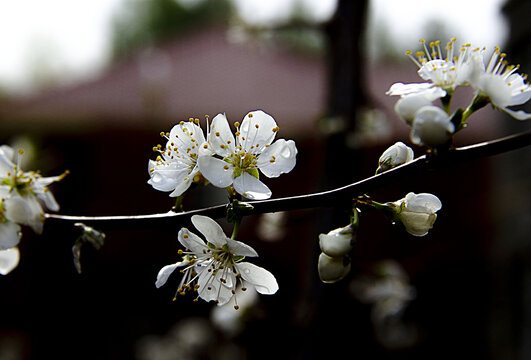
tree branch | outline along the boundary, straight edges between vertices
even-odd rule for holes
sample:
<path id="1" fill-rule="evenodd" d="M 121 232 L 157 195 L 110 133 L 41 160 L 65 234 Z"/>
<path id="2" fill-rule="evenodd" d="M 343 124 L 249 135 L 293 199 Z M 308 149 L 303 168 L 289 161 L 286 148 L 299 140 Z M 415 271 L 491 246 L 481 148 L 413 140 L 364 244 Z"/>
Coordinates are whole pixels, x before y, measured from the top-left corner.
<path id="1" fill-rule="evenodd" d="M 245 215 L 322 207 L 332 207 L 344 205 L 351 205 L 353 198 L 393 182 L 394 180 L 419 173 L 429 169 L 441 169 L 455 163 L 470 161 L 504 153 L 531 145 L 531 131 L 490 141 L 453 149 L 435 156 L 429 156 L 423 155 L 408 163 L 385 172 L 339 188 L 322 192 L 258 201 L 250 201 L 245 203 L 252 206 L 252 210 L 246 210 Z M 47 223 L 75 223 L 80 222 L 98 229 L 103 230 L 114 228 L 139 228 L 167 226 L 174 227 L 180 223 L 185 222 L 193 215 L 204 215 L 213 218 L 225 218 L 229 204 L 215 206 L 183 212 L 170 211 L 156 214 L 125 216 L 74 216 L 55 214 L 44 214 Z"/>

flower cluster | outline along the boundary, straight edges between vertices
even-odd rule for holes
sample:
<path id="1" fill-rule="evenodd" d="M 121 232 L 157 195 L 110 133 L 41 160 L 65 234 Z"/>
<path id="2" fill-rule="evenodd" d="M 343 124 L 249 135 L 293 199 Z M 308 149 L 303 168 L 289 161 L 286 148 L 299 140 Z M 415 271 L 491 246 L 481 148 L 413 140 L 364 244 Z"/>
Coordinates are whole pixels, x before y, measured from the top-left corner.
<path id="1" fill-rule="evenodd" d="M 245 116 L 241 124 L 235 122 L 236 131 L 233 135 L 225 114 L 219 114 L 213 118 L 211 124 L 207 126 L 206 137 L 199 124 L 199 120 L 195 119 L 175 125 L 169 133 L 161 134 L 168 140 L 165 148 L 159 145 L 153 149 L 160 153 L 156 160 L 150 160 L 148 166 L 150 177 L 149 183 L 157 190 L 170 192 L 171 197 L 181 196 L 194 183 L 208 183 L 221 188 L 233 188 L 236 192 L 249 199 L 258 200 L 270 198 L 272 194 L 270 189 L 259 179 L 260 174 L 272 178 L 291 171 L 294 167 L 296 162 L 297 148 L 292 140 L 279 139 L 274 141 L 279 128 L 271 116 L 262 111 L 252 111 Z"/>
<path id="2" fill-rule="evenodd" d="M 65 175 L 50 177 L 43 177 L 37 172 L 25 172 L 20 168 L 19 161 L 22 151 L 16 152 L 10 147 L 3 144 L 0 148 L 0 274 L 6 275 L 18 265 L 19 254 L 17 246 L 21 238 L 21 225 L 29 226 L 38 234 L 42 233 L 44 218 L 43 203 L 49 210 L 56 211 L 60 208 L 52 193 L 48 190 L 47 186 L 54 182 L 61 180 Z"/>
<path id="3" fill-rule="evenodd" d="M 253 289 L 262 294 L 274 294 L 278 289 L 278 285 L 274 276 L 268 271 L 251 263 L 242 261 L 246 257 L 254 257 L 259 256 L 253 248 L 239 241 L 228 238 L 219 224 L 207 216 L 194 215 L 191 219 L 192 223 L 205 238 L 206 242 L 197 235 L 185 228 L 181 229 L 178 234 L 178 240 L 186 250 L 177 252 L 183 257 L 181 261 L 163 267 L 158 274 L 156 282 L 156 288 L 164 285 L 169 277 L 177 268 L 181 268 L 182 278 L 176 295 L 183 295 L 189 291 L 196 291 L 198 297 L 206 301 L 214 301 L 220 306 L 234 300 L 234 307 L 238 309 L 236 297 L 237 291 L 245 291 Z"/>
<path id="4" fill-rule="evenodd" d="M 395 111 L 411 128 L 410 139 L 414 144 L 435 147 L 447 144 L 455 133 L 465 126 L 467 118 L 475 111 L 489 103 L 519 120 L 531 119 L 531 115 L 521 110 L 515 111 L 509 107 L 526 103 L 531 97 L 531 86 L 525 82 L 525 78 L 516 72 L 519 66 L 508 65 L 505 59 L 506 55 L 500 52 L 500 48 L 495 48 L 490 58 L 485 57 L 486 48 L 473 48 L 469 43 L 461 46 L 457 55 L 454 50 L 456 38 L 452 38 L 446 46 L 446 57 L 440 47 L 440 41 L 433 42 L 428 45 L 422 39 L 423 50 L 414 55 L 409 50 L 407 54 L 419 68 L 418 75 L 427 82 L 406 84 L 394 83 L 386 94 L 401 96 L 395 105 Z M 450 112 L 450 100 L 457 86 L 471 86 L 475 92 L 474 98 L 466 110 L 459 109 L 453 113 Z M 433 102 L 440 99 L 443 107 L 435 106 Z"/>

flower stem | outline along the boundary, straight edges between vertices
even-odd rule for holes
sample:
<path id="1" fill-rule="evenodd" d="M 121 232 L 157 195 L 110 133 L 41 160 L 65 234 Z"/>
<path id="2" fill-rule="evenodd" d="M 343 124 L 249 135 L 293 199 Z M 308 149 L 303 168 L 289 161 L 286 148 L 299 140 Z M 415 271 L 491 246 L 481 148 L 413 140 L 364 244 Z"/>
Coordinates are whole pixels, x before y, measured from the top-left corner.
<path id="1" fill-rule="evenodd" d="M 465 124 L 467 118 L 471 116 L 474 112 L 480 109 L 490 103 L 490 98 L 481 92 L 480 92 L 476 94 L 476 95 L 469 106 L 466 109 L 463 113 L 462 118 L 462 124 Z M 465 126 L 460 126 L 463 127 Z"/>
<path id="2" fill-rule="evenodd" d="M 183 209 L 183 203 L 184 195 L 179 195 L 181 196 L 176 197 L 176 200 L 174 205 L 172 209 L 172 211 L 179 212 L 185 211 Z"/>
<path id="3" fill-rule="evenodd" d="M 241 220 L 241 218 L 240 218 L 234 222 L 234 226 L 233 231 L 231 235 L 231 239 L 236 240 L 239 231 Z"/>

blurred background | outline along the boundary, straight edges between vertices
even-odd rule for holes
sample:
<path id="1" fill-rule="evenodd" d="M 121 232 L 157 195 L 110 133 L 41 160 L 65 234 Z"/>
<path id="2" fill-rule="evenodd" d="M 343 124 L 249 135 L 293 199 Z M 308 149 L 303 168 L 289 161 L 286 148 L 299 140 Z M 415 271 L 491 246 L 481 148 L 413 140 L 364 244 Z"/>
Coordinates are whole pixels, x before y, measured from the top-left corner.
<path id="1" fill-rule="evenodd" d="M 373 175 L 381 152 L 398 140 L 408 143 L 408 127 L 392 112 L 395 100 L 384 93 L 394 82 L 420 82 L 415 65 L 404 55 L 405 49 L 418 50 L 418 39 L 446 41 L 453 36 L 477 46 L 500 46 L 512 64 L 520 64 L 523 72 L 531 70 L 529 0 L 486 0 L 481 3 L 447 0 L 444 5 L 415 0 L 292 0 L 288 1 L 222 0 L 97 0 L 90 1 L 0 2 L 0 142 L 24 148 L 24 169 L 40 169 L 44 175 L 57 175 L 68 169 L 72 173 L 52 189 L 62 207 L 60 213 L 75 215 L 133 215 L 168 211 L 173 200 L 148 186 L 147 161 L 156 157 L 151 148 L 164 140 L 158 134 L 191 117 L 201 119 L 224 111 L 232 124 L 251 110 L 261 109 L 272 115 L 280 126 L 279 137 L 295 139 L 299 151 L 297 165 L 291 173 L 267 182 L 276 197 L 319 191 L 345 185 Z M 1 277 L 0 359 L 40 359 L 44 358 L 169 360 L 174 359 L 254 359 L 269 358 L 304 359 L 340 356 L 351 358 L 402 359 L 476 358 L 481 359 L 531 359 L 531 181 L 530 148 L 454 166 L 391 184 L 370 194 L 376 201 L 396 201 L 411 191 L 435 193 L 444 203 L 434 228 L 427 237 L 416 238 L 392 226 L 379 212 L 363 212 L 349 276 L 336 284 L 322 284 L 317 276 L 318 234 L 348 224 L 349 209 L 317 209 L 245 218 L 239 238 L 253 246 L 261 256 L 255 263 L 275 273 L 281 289 L 276 295 L 245 299 L 238 314 L 184 297 L 171 302 L 179 280 L 177 274 L 160 290 L 153 285 L 160 267 L 177 261 L 177 233 L 180 226 L 106 229 L 106 245 L 98 251 L 86 245 L 81 252 L 82 274 L 75 272 L 71 249 L 79 233 L 69 227 L 47 225 L 41 237 L 26 228 L 20 245 L 21 263 L 11 274 Z M 460 146 L 528 130 L 531 126 L 486 107 L 470 118 L 470 126 L 455 137 Z M 194 190 L 186 197 L 185 210 L 225 203 L 224 191 L 208 187 Z M 455 106 L 467 104 L 470 93 L 456 94 Z"/>

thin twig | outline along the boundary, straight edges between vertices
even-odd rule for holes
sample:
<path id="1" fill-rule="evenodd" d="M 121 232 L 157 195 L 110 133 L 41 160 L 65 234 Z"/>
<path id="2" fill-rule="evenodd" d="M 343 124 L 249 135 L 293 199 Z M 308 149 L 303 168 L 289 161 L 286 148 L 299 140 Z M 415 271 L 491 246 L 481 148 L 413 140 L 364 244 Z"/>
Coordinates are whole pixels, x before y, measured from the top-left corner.
<path id="1" fill-rule="evenodd" d="M 331 207 L 343 204 L 350 204 L 353 198 L 366 193 L 390 183 L 397 179 L 412 175 L 430 169 L 440 169 L 455 163 L 469 161 L 503 153 L 531 145 L 531 131 L 490 141 L 453 149 L 439 155 L 428 157 L 424 155 L 408 163 L 385 172 L 342 187 L 327 191 L 281 198 L 246 202 L 253 208 L 245 215 L 322 207 Z M 104 230 L 111 228 L 141 228 L 157 226 L 174 226 L 186 221 L 193 215 L 204 215 L 214 218 L 222 218 L 226 216 L 228 204 L 182 212 L 169 211 L 164 213 L 127 216 L 74 216 L 55 214 L 45 214 L 46 222 L 56 223 L 60 222 L 67 223 L 81 222 L 99 229 Z"/>

